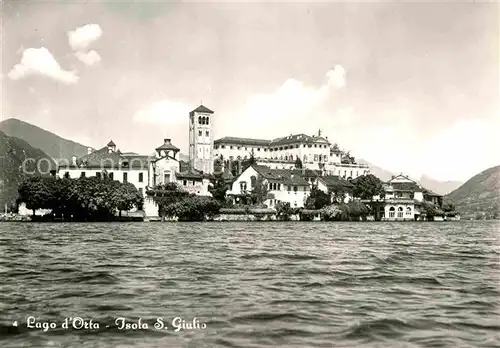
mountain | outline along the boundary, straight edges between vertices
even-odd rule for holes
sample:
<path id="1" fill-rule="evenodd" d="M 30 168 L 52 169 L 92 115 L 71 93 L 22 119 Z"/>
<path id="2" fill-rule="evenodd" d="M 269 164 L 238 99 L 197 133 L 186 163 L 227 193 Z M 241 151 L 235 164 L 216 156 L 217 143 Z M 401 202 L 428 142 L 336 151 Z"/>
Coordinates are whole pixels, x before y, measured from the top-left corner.
<path id="1" fill-rule="evenodd" d="M 14 204 L 17 197 L 17 189 L 19 184 L 27 175 L 36 174 L 49 175 L 51 170 L 56 170 L 56 164 L 53 159 L 41 150 L 33 147 L 23 140 L 14 137 L 10 137 L 1 131 L 0 132 L 0 210 L 3 211 L 4 205 Z"/>
<path id="2" fill-rule="evenodd" d="M 500 214 L 500 166 L 496 166 L 483 171 L 470 179 L 461 186 L 449 194 L 445 196 L 445 199 L 455 204 L 457 210 L 465 217 L 475 217 L 482 216 L 488 218 L 498 217 Z"/>
<path id="3" fill-rule="evenodd" d="M 380 179 L 385 182 L 390 180 L 395 174 L 391 172 L 377 166 L 367 161 L 362 159 L 358 159 L 358 163 L 368 165 L 370 168 L 370 173 L 374 175 Z"/>
<path id="4" fill-rule="evenodd" d="M 435 192 L 440 194 L 445 195 L 455 190 L 463 184 L 463 182 L 455 181 L 439 181 L 425 175 L 421 175 L 423 176 L 418 181 L 422 186 Z"/>
<path id="5" fill-rule="evenodd" d="M 65 139 L 53 133 L 31 124 L 17 119 L 12 118 L 0 122 L 0 131 L 4 132 L 7 136 L 15 137 L 25 141 L 34 147 L 41 150 L 52 158 L 55 159 L 70 159 L 74 154 L 78 157 L 86 155 L 88 147 L 84 145 Z"/>
<path id="6" fill-rule="evenodd" d="M 453 181 L 439 181 L 423 174 L 419 180 L 416 180 L 420 185 L 437 193 L 444 195 L 454 190 L 464 183 L 463 182 Z M 360 164 L 364 164 L 369 165 L 371 173 L 378 177 L 384 182 L 389 180 L 396 174 L 375 165 L 363 159 L 359 159 L 358 161 Z"/>

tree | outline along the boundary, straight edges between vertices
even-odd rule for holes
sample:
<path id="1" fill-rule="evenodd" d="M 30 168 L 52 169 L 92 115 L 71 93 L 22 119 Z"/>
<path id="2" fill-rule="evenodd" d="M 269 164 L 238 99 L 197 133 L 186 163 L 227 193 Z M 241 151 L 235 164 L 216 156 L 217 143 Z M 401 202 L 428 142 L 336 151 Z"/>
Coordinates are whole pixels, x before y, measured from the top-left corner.
<path id="1" fill-rule="evenodd" d="M 331 199 L 330 195 L 322 191 L 315 186 L 314 185 L 310 192 L 310 195 L 307 197 L 305 205 L 307 209 L 321 209 L 330 204 L 331 204 Z"/>
<path id="2" fill-rule="evenodd" d="M 455 204 L 454 204 L 450 202 L 447 202 L 443 204 L 442 208 L 444 212 L 454 212 L 455 210 Z"/>
<path id="3" fill-rule="evenodd" d="M 293 212 L 289 202 L 278 202 L 276 205 L 276 213 L 277 217 L 281 220 L 287 221 L 290 220 L 290 216 Z"/>
<path id="4" fill-rule="evenodd" d="M 242 168 L 242 172 L 246 170 L 249 167 L 253 165 L 256 165 L 257 163 L 256 159 L 254 155 L 254 150 L 252 147 L 252 150 L 248 159 L 244 159 L 241 163 Z"/>
<path id="5" fill-rule="evenodd" d="M 255 202 L 257 204 L 261 204 L 267 199 L 267 195 L 269 191 L 267 183 L 264 181 L 261 175 L 259 175 L 256 179 L 255 185 L 252 190 L 251 192 L 252 198 Z"/>
<path id="6" fill-rule="evenodd" d="M 303 164 L 300 158 L 298 157 L 297 156 L 295 163 L 295 168 L 297 169 L 301 169 L 303 168 Z"/>
<path id="7" fill-rule="evenodd" d="M 212 195 L 213 198 L 217 201 L 222 204 L 225 204 L 226 200 L 226 193 L 228 189 L 228 187 L 225 182 L 223 173 L 220 173 L 215 176 L 215 179 L 213 185 L 209 190 L 209 191 Z"/>
<path id="8" fill-rule="evenodd" d="M 379 196 L 381 197 L 385 196 L 385 192 L 382 181 L 378 178 L 371 174 L 369 174 L 364 176 L 360 176 L 356 178 L 351 182 L 354 186 L 354 196 L 363 199 L 367 199 L 372 200 L 374 196 Z"/>
<path id="9" fill-rule="evenodd" d="M 134 185 L 130 183 L 121 183 L 117 181 L 112 181 L 113 185 L 113 189 L 110 197 L 112 200 L 110 208 L 116 208 L 119 212 L 120 217 L 122 212 L 123 211 L 127 211 L 135 207 L 139 210 L 143 205 L 143 198 Z"/>
<path id="10" fill-rule="evenodd" d="M 49 202 L 51 198 L 50 186 L 46 180 L 52 180 L 52 178 L 43 178 L 39 176 L 33 176 L 26 179 L 19 185 L 18 192 L 18 203 L 25 203 L 27 209 L 33 210 L 33 215 L 35 215 L 35 210 L 39 209 L 49 208 Z"/>
<path id="11" fill-rule="evenodd" d="M 159 205 L 159 215 L 162 217 L 177 218 L 181 221 L 204 221 L 211 218 L 219 212 L 221 204 L 218 201 L 211 197 L 198 196 L 194 194 L 190 194 L 174 183 L 171 183 L 164 186 L 155 188 L 155 189 L 148 192 L 148 195 L 153 196 L 154 201 Z"/>

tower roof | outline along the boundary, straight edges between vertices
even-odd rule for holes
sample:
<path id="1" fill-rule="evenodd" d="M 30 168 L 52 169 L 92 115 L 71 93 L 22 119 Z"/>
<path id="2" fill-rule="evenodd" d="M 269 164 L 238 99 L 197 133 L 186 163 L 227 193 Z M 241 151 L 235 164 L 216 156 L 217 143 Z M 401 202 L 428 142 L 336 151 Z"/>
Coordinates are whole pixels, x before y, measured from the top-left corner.
<path id="1" fill-rule="evenodd" d="M 208 113 L 213 114 L 214 112 L 203 105 L 201 105 L 199 106 L 191 112 L 194 113 L 192 112 Z"/>
<path id="2" fill-rule="evenodd" d="M 108 147 L 112 147 L 116 146 L 114 142 L 111 140 L 110 141 L 107 145 Z"/>
<path id="3" fill-rule="evenodd" d="M 171 143 L 171 139 L 164 139 L 164 143 L 160 146 L 155 149 L 158 150 L 168 150 L 179 151 L 180 149 L 175 146 Z"/>

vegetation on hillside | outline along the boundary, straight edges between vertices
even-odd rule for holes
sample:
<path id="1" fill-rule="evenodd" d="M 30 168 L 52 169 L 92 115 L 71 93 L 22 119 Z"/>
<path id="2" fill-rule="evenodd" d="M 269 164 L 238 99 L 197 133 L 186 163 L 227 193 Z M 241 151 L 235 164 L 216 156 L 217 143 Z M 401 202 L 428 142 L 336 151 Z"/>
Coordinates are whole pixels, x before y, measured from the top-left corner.
<path id="1" fill-rule="evenodd" d="M 23 140 L 8 136 L 0 131 L 0 209 L 3 211 L 5 205 L 7 205 L 9 210 L 14 210 L 16 199 L 18 194 L 17 190 L 20 183 L 27 178 L 33 175 L 50 175 L 50 170 L 56 169 L 56 165 L 52 159 L 40 149 L 34 148 Z"/>
<path id="2" fill-rule="evenodd" d="M 483 171 L 470 179 L 460 187 L 444 197 L 445 201 L 451 203 L 455 204 L 457 210 L 463 218 L 488 219 L 498 219 L 500 216 L 500 166 L 496 166 Z"/>
<path id="3" fill-rule="evenodd" d="M 33 147 L 39 149 L 55 160 L 60 158 L 69 159 L 74 155 L 80 157 L 87 154 L 87 146 L 65 139 L 53 133 L 31 124 L 17 119 L 12 118 L 0 122 L 0 130 L 9 136 L 18 138 L 28 143 Z"/>

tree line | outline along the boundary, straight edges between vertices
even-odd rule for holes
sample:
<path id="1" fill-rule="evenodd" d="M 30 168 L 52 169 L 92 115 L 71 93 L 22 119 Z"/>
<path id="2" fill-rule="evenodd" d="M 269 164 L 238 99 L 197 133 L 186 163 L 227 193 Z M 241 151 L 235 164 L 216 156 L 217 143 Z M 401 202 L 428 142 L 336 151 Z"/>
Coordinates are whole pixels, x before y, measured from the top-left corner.
<path id="1" fill-rule="evenodd" d="M 33 176 L 26 179 L 19 185 L 17 204 L 24 203 L 27 209 L 33 210 L 33 216 L 38 209 L 50 209 L 52 217 L 75 221 L 103 221 L 115 219 L 116 215 L 121 216 L 121 211 L 127 211 L 133 208 L 142 209 L 143 199 L 136 187 L 130 183 L 122 183 L 106 177 L 102 178 L 96 177 L 82 177 L 77 179 Z"/>

